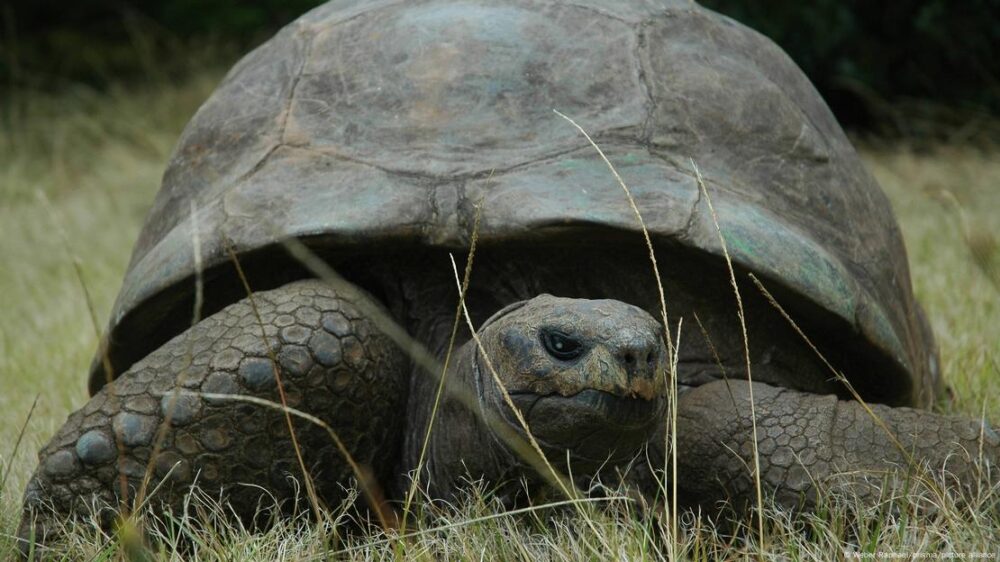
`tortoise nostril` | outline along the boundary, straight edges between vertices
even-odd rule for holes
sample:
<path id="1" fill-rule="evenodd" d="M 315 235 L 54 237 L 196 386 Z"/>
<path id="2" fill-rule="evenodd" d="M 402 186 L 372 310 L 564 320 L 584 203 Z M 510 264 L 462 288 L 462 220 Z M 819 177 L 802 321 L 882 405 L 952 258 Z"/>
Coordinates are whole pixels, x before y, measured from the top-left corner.
<path id="1" fill-rule="evenodd" d="M 633 341 L 617 347 L 617 358 L 619 365 L 627 371 L 630 376 L 651 377 L 655 374 L 657 363 L 661 358 L 661 352 L 658 348 L 656 342 L 640 341 Z"/>

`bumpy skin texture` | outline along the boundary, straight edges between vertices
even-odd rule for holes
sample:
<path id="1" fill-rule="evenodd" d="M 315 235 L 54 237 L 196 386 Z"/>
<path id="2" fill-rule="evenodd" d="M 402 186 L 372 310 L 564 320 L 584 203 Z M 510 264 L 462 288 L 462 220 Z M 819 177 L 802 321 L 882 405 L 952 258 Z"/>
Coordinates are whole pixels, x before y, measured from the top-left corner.
<path id="1" fill-rule="evenodd" d="M 516 434 L 527 449 L 524 430 L 509 404 L 518 409 L 538 444 L 555 466 L 584 480 L 620 475 L 619 469 L 631 461 L 662 423 L 666 403 L 663 389 L 666 355 L 659 325 L 646 311 L 620 301 L 562 298 L 545 294 L 505 307 L 480 327 L 478 334 L 483 349 L 470 340 L 453 353 L 448 379 L 450 388 L 471 394 L 477 416 L 453 398 L 445 398 L 429 443 L 423 481 L 432 497 L 453 499 L 470 477 L 497 484 L 537 479 L 523 455 L 514 452 L 506 438 Z M 433 398 L 424 389 L 423 399 L 410 404 L 402 476 L 416 466 Z M 552 352 L 555 332 L 567 356 Z"/>
<path id="2" fill-rule="evenodd" d="M 92 506 L 118 508 L 120 497 L 116 435 L 125 447 L 121 468 L 128 478 L 128 500 L 134 500 L 166 413 L 171 417 L 155 462 L 150 490 L 166 477 L 167 481 L 151 499 L 176 510 L 193 481 L 211 495 L 221 491 L 239 516 L 249 520 L 260 502 L 266 507 L 271 503 L 263 489 L 279 501 L 289 500 L 296 491 L 292 479 L 302 480 L 283 413 L 258 405 L 172 393 L 177 389 L 193 392 L 249 395 L 279 401 L 271 360 L 251 305 L 246 299 L 211 316 L 150 354 L 75 412 L 41 452 L 39 466 L 27 489 L 20 538 L 42 542 L 50 531 L 52 508 L 62 517 L 85 515 Z M 318 281 L 301 281 L 254 295 L 268 343 L 278 360 L 288 405 L 313 414 L 332 426 L 359 463 L 372 466 L 376 474 L 384 474 L 400 439 L 402 417 L 397 412 L 405 400 L 405 359 L 401 351 L 361 316 L 353 302 L 358 296 L 341 295 Z M 296 418 L 293 425 L 322 500 L 335 506 L 352 472 L 324 430 Z"/>
<path id="3" fill-rule="evenodd" d="M 869 500 L 876 496 L 884 474 L 889 471 L 905 474 L 910 464 L 906 456 L 859 402 L 838 400 L 836 396 L 810 394 L 760 383 L 752 383 L 757 417 L 760 466 L 765 493 L 774 493 L 779 504 L 792 508 L 812 508 L 822 490 L 849 491 Z M 726 499 L 738 507 L 753 503 L 755 494 L 752 473 L 752 430 L 750 412 L 750 385 L 745 381 L 716 381 L 691 390 L 682 397 L 678 413 L 679 485 L 689 502 L 711 507 Z M 944 467 L 953 477 L 952 483 L 973 486 L 982 479 L 977 467 L 1000 464 L 1000 435 L 977 420 L 955 416 L 946 416 L 904 407 L 892 408 L 872 403 L 871 407 L 915 462 L 937 472 Z"/>
<path id="4" fill-rule="evenodd" d="M 514 304 L 499 313 L 502 321 L 494 324 L 488 323 L 481 328 L 484 349 L 507 379 L 505 385 L 510 393 L 529 392 L 541 395 L 571 396 L 588 389 L 651 401 L 663 395 L 665 350 L 662 331 L 656 321 L 643 309 L 613 300 L 571 299 L 541 295 L 528 301 Z M 578 346 L 579 356 L 563 361 L 554 360 L 539 342 L 546 331 L 553 331 Z"/>

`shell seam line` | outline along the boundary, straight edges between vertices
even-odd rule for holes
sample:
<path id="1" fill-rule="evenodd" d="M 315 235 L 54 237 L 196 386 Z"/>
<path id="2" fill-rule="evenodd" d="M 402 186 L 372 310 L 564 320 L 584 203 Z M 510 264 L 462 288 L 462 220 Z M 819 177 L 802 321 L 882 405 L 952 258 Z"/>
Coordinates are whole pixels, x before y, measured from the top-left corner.
<path id="1" fill-rule="evenodd" d="M 693 226 L 696 219 L 697 211 L 703 196 L 700 186 L 696 186 L 696 191 L 697 193 L 696 198 L 689 212 L 689 215 L 680 233 L 680 237 L 690 239 L 690 231 Z"/>
<path id="2" fill-rule="evenodd" d="M 583 143 L 563 149 L 551 152 L 536 159 L 502 168 L 495 167 L 485 170 L 449 175 L 439 175 L 403 170 L 397 170 L 345 155 L 333 149 L 325 149 L 282 142 L 274 146 L 275 150 L 282 147 L 316 154 L 372 168 L 393 175 L 433 181 L 441 183 L 450 182 L 469 182 L 498 176 L 554 161 L 561 157 L 571 153 L 591 149 L 589 144 Z M 636 143 L 634 139 L 609 139 L 617 141 L 630 140 L 633 145 L 646 149 L 641 143 Z"/>
<path id="3" fill-rule="evenodd" d="M 574 8 L 614 20 L 622 23 L 630 27 L 635 24 L 620 16 L 607 12 L 595 7 L 578 4 L 574 2 L 568 2 L 567 5 Z"/>
<path id="4" fill-rule="evenodd" d="M 646 117 L 641 126 L 641 136 L 640 141 L 648 148 L 650 147 L 652 135 L 650 129 L 653 122 L 657 107 L 657 104 L 653 96 L 649 81 L 649 71 L 644 63 L 644 54 L 647 50 L 646 47 L 648 39 L 647 33 L 647 28 L 651 26 L 651 22 L 647 19 L 642 21 L 636 25 L 636 37 L 637 41 L 634 56 L 638 69 L 638 77 L 643 89 L 643 93 L 646 99 L 647 107 Z"/>
<path id="5" fill-rule="evenodd" d="M 281 145 L 285 144 L 285 139 L 286 131 L 299 84 L 301 80 L 304 70 L 311 58 L 314 46 L 316 33 L 310 30 L 309 36 L 302 59 L 291 84 L 282 121 L 278 142 L 274 149 Z"/>

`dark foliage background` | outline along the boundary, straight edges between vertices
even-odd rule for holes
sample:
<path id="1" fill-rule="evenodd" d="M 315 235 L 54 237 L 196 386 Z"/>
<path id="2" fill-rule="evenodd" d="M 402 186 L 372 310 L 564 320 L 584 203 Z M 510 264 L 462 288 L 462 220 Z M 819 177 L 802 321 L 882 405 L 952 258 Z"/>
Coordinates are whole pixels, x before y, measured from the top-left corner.
<path id="1" fill-rule="evenodd" d="M 843 123 L 858 129 L 905 132 L 915 113 L 957 126 L 985 115 L 1000 116 L 1000 0 L 702 0 L 703 4 L 747 24 L 775 40 L 806 71 Z M 288 21 L 317 4 L 319 0 L 75 0 L 12 0 L 2 5 L 0 75 L 6 87 L 53 89 L 81 83 L 101 89 L 113 79 L 172 78 L 190 68 L 191 61 L 225 65 Z"/>
<path id="2" fill-rule="evenodd" d="M 1000 0 L 700 0 L 701 4 L 733 17 L 775 40 L 802 67 L 843 122 L 865 129 L 879 128 L 905 132 L 920 124 L 904 122 L 910 118 L 927 118 L 959 127 L 986 114 L 1000 116 Z"/>

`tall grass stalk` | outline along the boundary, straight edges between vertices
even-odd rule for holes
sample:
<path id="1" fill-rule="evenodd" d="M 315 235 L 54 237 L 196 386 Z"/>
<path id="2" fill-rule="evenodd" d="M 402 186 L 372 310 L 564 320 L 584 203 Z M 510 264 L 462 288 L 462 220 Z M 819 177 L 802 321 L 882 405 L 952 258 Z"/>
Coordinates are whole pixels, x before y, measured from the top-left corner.
<path id="1" fill-rule="evenodd" d="M 753 390 L 754 390 L 747 328 L 742 299 L 725 238 L 720 225 L 718 216 L 714 207 L 706 185 L 696 164 L 692 159 L 691 164 L 695 174 L 700 191 L 708 206 L 713 223 L 718 236 L 728 270 L 731 286 L 733 290 L 737 304 L 737 314 L 742 335 L 745 360 L 747 386 L 749 394 L 749 401 L 751 413 L 753 477 L 757 502 L 757 513 L 758 535 L 761 549 L 766 547 L 764 530 L 763 515 L 764 504 L 760 470 L 760 463 L 757 416 Z"/>
<path id="2" fill-rule="evenodd" d="M 459 288 L 458 301 L 455 312 L 452 327 L 439 381 L 435 394 L 434 401 L 427 427 L 422 444 L 416 468 L 412 476 L 412 481 L 404 501 L 401 533 L 406 533 L 406 526 L 413 500 L 416 495 L 420 481 L 420 476 L 425 465 L 426 455 L 439 408 L 444 392 L 446 379 L 462 317 L 462 313 L 472 271 L 475 256 L 482 213 L 482 201 L 476 206 L 476 212 L 470 239 L 470 245 L 463 276 Z"/>

